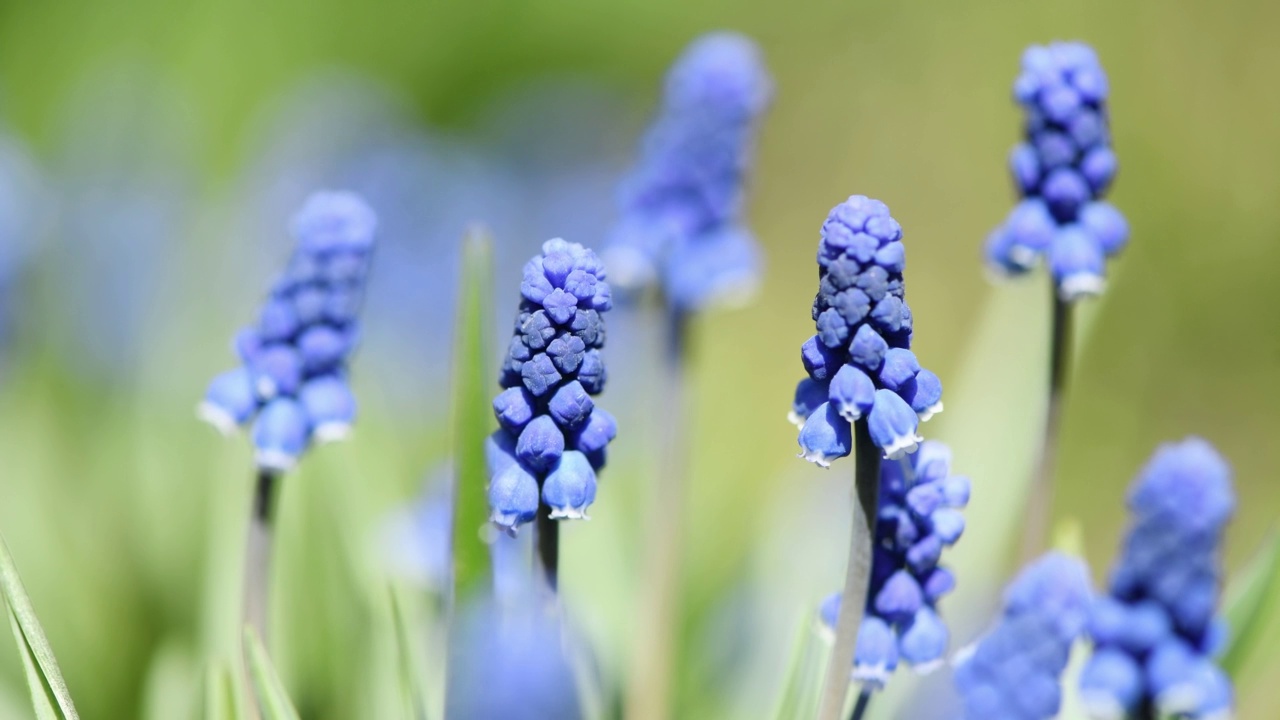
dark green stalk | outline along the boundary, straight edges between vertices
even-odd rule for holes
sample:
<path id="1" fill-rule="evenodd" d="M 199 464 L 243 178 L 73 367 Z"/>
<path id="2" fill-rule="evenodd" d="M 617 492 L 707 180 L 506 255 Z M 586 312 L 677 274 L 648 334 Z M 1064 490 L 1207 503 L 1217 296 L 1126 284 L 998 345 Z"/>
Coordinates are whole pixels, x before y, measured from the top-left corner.
<path id="1" fill-rule="evenodd" d="M 855 461 L 854 506 L 847 571 L 840 606 L 835 625 L 835 638 L 823 688 L 818 718 L 822 720 L 840 720 L 847 697 L 858 632 L 863 618 L 871 574 L 879 492 L 880 450 L 871 439 L 866 420 L 862 419 L 854 422 Z"/>
<path id="2" fill-rule="evenodd" d="M 549 588 L 554 592 L 558 587 L 559 543 L 559 521 L 550 518 L 550 508 L 544 504 L 540 506 L 536 521 L 536 532 L 538 556 Z"/>
<path id="3" fill-rule="evenodd" d="M 245 622 L 253 627 L 265 645 L 268 637 L 268 619 L 271 558 L 272 554 L 274 514 L 278 494 L 279 476 L 271 470 L 259 469 L 257 473 L 246 550 L 244 597 Z"/>
<path id="4" fill-rule="evenodd" d="M 1053 302 L 1049 376 L 1049 396 L 1043 441 L 1030 488 L 1021 552 L 1023 563 L 1039 556 L 1046 548 L 1052 509 L 1054 485 L 1053 476 L 1057 457 L 1063 404 L 1071 354 L 1073 305 L 1059 298 L 1056 286 L 1051 283 Z"/>
<path id="5" fill-rule="evenodd" d="M 871 700 L 872 694 L 869 690 L 863 689 L 860 693 L 849 720 L 862 720 Z"/>

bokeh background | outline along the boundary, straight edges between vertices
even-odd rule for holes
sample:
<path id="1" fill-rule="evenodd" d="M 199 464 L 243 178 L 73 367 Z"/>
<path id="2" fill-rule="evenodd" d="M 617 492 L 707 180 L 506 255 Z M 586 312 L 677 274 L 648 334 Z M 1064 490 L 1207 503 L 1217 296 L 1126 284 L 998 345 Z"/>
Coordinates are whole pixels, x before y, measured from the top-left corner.
<path id="1" fill-rule="evenodd" d="M 1039 275 L 1015 286 L 991 286 L 979 265 L 980 242 L 1013 202 L 1004 163 L 1020 120 L 1008 92 L 1024 45 L 1059 38 L 1094 43 L 1113 82 L 1112 123 L 1122 169 L 1112 198 L 1134 227 L 1105 298 L 1085 308 L 1061 448 L 1055 517 L 1078 521 L 1096 578 L 1103 578 L 1123 528 L 1125 486 L 1158 442 L 1197 433 L 1213 441 L 1234 465 L 1241 505 L 1226 548 L 1229 569 L 1243 567 L 1280 515 L 1280 324 L 1280 132 L 1278 5 L 1260 1 L 858 2 L 432 1 L 0 2 L 0 523 L 85 718 L 196 718 L 207 659 L 233 654 L 250 449 L 195 422 L 192 409 L 209 377 L 234 363 L 227 341 L 251 315 L 288 248 L 287 219 L 310 189 L 343 186 L 365 193 L 383 220 L 356 383 L 364 414 L 352 442 L 316 451 L 284 487 L 274 654 L 305 718 L 382 717 L 388 662 L 384 518 L 414 498 L 445 458 L 457 244 L 469 223 L 483 221 L 496 237 L 494 338 L 508 330 L 521 262 L 550 236 L 600 245 L 614 216 L 613 189 L 657 100 L 663 70 L 689 40 L 710 29 L 737 29 L 759 40 L 778 86 L 763 130 L 749 213 L 768 260 L 762 292 L 748 308 L 703 316 L 694 327 L 694 387 L 677 692 L 678 717 L 764 717 L 780 689 L 797 625 L 841 579 L 850 468 L 822 472 L 799 461 L 785 415 L 809 321 L 817 230 L 829 207 L 855 192 L 885 199 L 906 230 L 917 352 L 947 385 L 947 410 L 925 433 L 954 443 L 958 470 L 975 479 L 969 532 L 953 554 L 963 591 L 944 603 L 962 644 L 982 628 L 991 589 L 1006 577 L 1020 494 L 1043 401 L 1049 291 Z M 614 313 L 607 404 L 624 425 L 591 522 L 564 531 L 564 593 L 608 677 L 624 678 L 630 658 L 648 476 L 655 470 L 654 336 L 643 313 Z M 1240 718 L 1274 718 L 1280 622 L 1270 622 L 1240 683 Z M 28 717 L 16 652 L 0 651 L 0 717 Z"/>

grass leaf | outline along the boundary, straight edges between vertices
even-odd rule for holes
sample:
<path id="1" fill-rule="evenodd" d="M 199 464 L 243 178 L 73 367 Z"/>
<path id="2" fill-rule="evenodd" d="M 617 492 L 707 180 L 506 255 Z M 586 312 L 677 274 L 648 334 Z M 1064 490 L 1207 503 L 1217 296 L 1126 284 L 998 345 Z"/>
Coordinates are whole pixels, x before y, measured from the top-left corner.
<path id="1" fill-rule="evenodd" d="M 1272 531 L 1256 553 L 1246 569 L 1228 584 L 1224 603 L 1225 613 L 1230 630 L 1230 638 L 1222 659 L 1222 666 L 1225 672 L 1234 679 L 1238 678 L 1246 659 L 1269 622 L 1278 603 L 1268 602 L 1280 585 L 1280 532 Z"/>
<path id="2" fill-rule="evenodd" d="M 9 618 L 12 631 L 19 648 L 24 669 L 24 673 L 30 692 L 31 701 L 37 720 L 59 720 L 59 716 L 45 684 L 15 617 L 12 613 L 7 613 Z"/>
<path id="3" fill-rule="evenodd" d="M 44 718 L 37 696 L 43 694 L 46 702 L 51 695 L 60 713 L 48 717 L 61 717 L 67 720 L 77 720 L 78 715 L 49 643 L 37 618 L 29 598 L 23 586 L 7 544 L 0 536 L 0 589 L 8 606 L 16 638 L 23 654 L 27 677 L 39 717 Z"/>
<path id="4" fill-rule="evenodd" d="M 830 638 L 823 635 L 821 627 L 814 620 L 818 613 L 812 608 L 806 608 L 798 627 L 794 651 L 785 675 L 786 683 L 778 710 L 774 716 L 779 720 L 814 717 L 817 711 L 817 702 L 831 643 Z"/>
<path id="5" fill-rule="evenodd" d="M 454 484 L 453 572 L 455 596 L 462 596 L 483 588 L 490 580 L 489 550 L 481 535 L 489 516 L 486 493 L 487 477 L 484 442 L 492 427 L 491 397 L 494 381 L 490 368 L 489 339 L 490 335 L 492 284 L 492 242 L 486 230 L 474 226 L 463 242 L 462 262 L 454 352 L 452 443 L 455 473 Z"/>
<path id="6" fill-rule="evenodd" d="M 231 675 L 226 663 L 220 661 L 210 664 L 206 676 L 205 693 L 204 720 L 239 720 L 235 695 Z"/>
<path id="7" fill-rule="evenodd" d="M 402 688 L 409 710 L 409 716 L 417 720 L 426 720 L 428 716 L 428 700 L 425 693 L 427 675 L 420 655 L 416 650 L 418 643 L 426 634 L 419 628 L 412 628 L 413 624 L 395 587 L 391 586 L 389 592 Z"/>
<path id="8" fill-rule="evenodd" d="M 244 641 L 248 653 L 250 666 L 250 676 L 262 715 L 264 720 L 299 720 L 298 714 L 288 697 L 283 685 L 258 635 L 251 626 L 246 625 L 244 629 Z"/>

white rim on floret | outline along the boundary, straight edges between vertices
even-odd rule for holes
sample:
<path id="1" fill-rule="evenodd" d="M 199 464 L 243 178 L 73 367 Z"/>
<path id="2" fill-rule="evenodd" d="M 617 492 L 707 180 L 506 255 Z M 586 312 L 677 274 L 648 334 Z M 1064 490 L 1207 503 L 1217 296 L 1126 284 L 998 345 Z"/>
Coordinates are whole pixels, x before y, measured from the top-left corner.
<path id="1" fill-rule="evenodd" d="M 799 453 L 798 456 L 823 468 L 829 468 L 832 461 L 844 456 L 829 456 L 819 450 L 809 450 L 811 451 Z"/>
<path id="2" fill-rule="evenodd" d="M 286 472 L 293 469 L 297 461 L 297 456 L 280 450 L 268 449 L 258 451 L 255 456 L 255 461 L 260 468 L 280 472 Z"/>
<path id="3" fill-rule="evenodd" d="M 203 400 L 197 407 L 196 413 L 198 418 L 212 426 L 225 436 L 229 436 L 237 430 L 239 424 L 232 415 L 219 405 Z"/>
<path id="4" fill-rule="evenodd" d="M 921 676 L 931 674 L 943 666 L 944 661 L 941 657 L 937 659 L 921 663 L 913 664 L 912 669 L 916 674 Z"/>
<path id="5" fill-rule="evenodd" d="M 850 404 L 841 408 L 839 412 L 841 417 L 852 423 L 857 421 L 863 417 L 863 413 L 858 409 L 856 405 Z"/>
<path id="6" fill-rule="evenodd" d="M 926 422 L 933 418 L 934 416 L 943 412 L 944 406 L 941 400 L 918 414 L 919 422 Z"/>
<path id="7" fill-rule="evenodd" d="M 580 507 L 552 508 L 549 517 L 552 519 L 575 519 L 590 520 L 586 513 L 587 506 L 589 505 L 585 504 Z"/>
<path id="8" fill-rule="evenodd" d="M 916 451 L 920 443 L 923 441 L 923 437 L 915 434 L 909 434 L 896 437 L 888 446 L 883 448 L 885 454 L 884 459 L 895 460 L 903 457 L 906 455 Z"/>
<path id="9" fill-rule="evenodd" d="M 323 444 L 345 440 L 351 435 L 352 427 L 350 423 L 339 421 L 323 422 L 313 428 L 313 438 L 319 443 Z"/>
<path id="10" fill-rule="evenodd" d="M 892 675 L 892 671 L 884 662 L 873 665 L 855 663 L 850 675 L 852 680 L 877 689 L 882 689 Z"/>
<path id="11" fill-rule="evenodd" d="M 1095 690 L 1093 691 L 1081 690 L 1080 695 L 1081 701 L 1085 710 L 1089 716 L 1098 720 L 1124 720 L 1128 714 L 1122 704 L 1113 696 L 1107 692 Z"/>
<path id="12" fill-rule="evenodd" d="M 803 428 L 807 418 L 806 416 L 802 416 L 793 409 L 788 411 L 787 418 L 789 422 L 799 428 Z"/>
<path id="13" fill-rule="evenodd" d="M 1092 273 L 1075 273 L 1062 279 L 1059 285 L 1059 295 L 1062 300 L 1068 302 L 1084 297 L 1098 296 L 1105 290 L 1105 277 Z"/>

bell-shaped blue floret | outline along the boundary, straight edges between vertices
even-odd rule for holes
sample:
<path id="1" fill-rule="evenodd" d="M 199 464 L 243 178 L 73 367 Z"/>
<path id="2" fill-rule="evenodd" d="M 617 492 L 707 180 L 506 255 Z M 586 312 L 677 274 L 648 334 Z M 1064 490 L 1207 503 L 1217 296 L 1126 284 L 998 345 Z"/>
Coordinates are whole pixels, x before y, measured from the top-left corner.
<path id="1" fill-rule="evenodd" d="M 858 421 L 872 409 L 875 397 L 875 384 L 866 374 L 852 365 L 844 365 L 834 376 L 826 393 L 832 405 L 843 418 L 850 422 Z M 800 399 L 798 388 L 797 393 L 797 403 Z"/>
<path id="2" fill-rule="evenodd" d="M 591 464 L 583 453 L 571 450 L 565 452 L 543 482 L 542 500 L 551 509 L 550 518 L 580 519 L 586 517 L 586 509 L 595 499 L 597 483 L 595 473 Z"/>
<path id="3" fill-rule="evenodd" d="M 580 383 L 575 380 L 561 386 L 551 398 L 548 404 L 548 411 L 557 424 L 566 431 L 573 431 L 584 425 L 591 414 L 594 404 L 590 397 Z"/>
<path id="4" fill-rule="evenodd" d="M 298 398 L 305 410 L 311 425 L 313 437 L 319 442 L 331 442 L 343 439 L 349 435 L 356 416 L 356 400 L 346 381 L 336 375 L 323 375 L 306 382 L 299 392 Z"/>
<path id="5" fill-rule="evenodd" d="M 532 521 L 536 516 L 539 505 L 539 491 L 537 480 L 518 462 L 507 465 L 491 479 L 487 493 L 491 512 L 490 521 L 498 527 L 512 534 L 521 525 Z"/>
<path id="6" fill-rule="evenodd" d="M 876 391 L 874 404 L 868 416 L 868 427 L 872 441 L 883 451 L 886 459 L 897 459 L 908 453 L 914 452 L 922 439 L 917 433 L 919 418 L 909 405 L 896 394 L 889 390 L 881 389 Z"/>
<path id="7" fill-rule="evenodd" d="M 302 361 L 296 349 L 288 345 L 277 344 L 265 346 L 255 355 L 253 365 L 249 368 L 252 375 L 255 390 L 260 398 L 268 400 L 279 395 L 292 395 L 296 393 L 303 379 L 303 370 Z"/>
<path id="8" fill-rule="evenodd" d="M 945 655 L 949 640 L 949 631 L 934 610 L 926 605 L 917 610 L 899 638 L 899 655 L 913 666 L 918 673 L 927 673 L 940 666 Z"/>
<path id="9" fill-rule="evenodd" d="M 259 405 L 250 374 L 245 368 L 241 367 L 221 374 L 212 380 L 197 411 L 199 417 L 212 425 L 224 434 L 230 434 L 240 425 L 248 421 L 258 409 Z"/>
<path id="10" fill-rule="evenodd" d="M 937 375 L 927 369 L 922 368 L 915 376 L 914 383 L 910 383 L 903 391 L 902 396 L 917 414 L 921 422 L 926 422 L 939 413 L 943 412 L 942 391 L 942 385 Z"/>
<path id="11" fill-rule="evenodd" d="M 876 688 L 883 687 L 899 663 L 898 643 L 892 628 L 884 621 L 874 616 L 864 616 L 857 636 L 852 676 L 854 680 Z"/>
<path id="12" fill-rule="evenodd" d="M 817 407 L 828 401 L 828 384 L 816 381 L 807 377 L 798 382 L 793 398 L 792 407 L 788 414 L 788 420 L 797 427 L 802 427 L 807 419 Z"/>
<path id="13" fill-rule="evenodd" d="M 549 415 L 540 415 L 530 422 L 519 435 L 516 446 L 516 457 L 533 472 L 548 472 L 560 458 L 565 448 L 565 440 L 563 432 Z"/>
<path id="14" fill-rule="evenodd" d="M 832 460 L 849 455 L 852 449 L 852 435 L 850 425 L 830 403 L 822 403 L 808 418 L 801 429 L 798 440 L 801 450 L 800 456 L 822 467 L 829 467 Z"/>
<path id="15" fill-rule="evenodd" d="M 310 429 L 306 413 L 302 405 L 293 399 L 280 397 L 268 402 L 263 408 L 255 421 L 252 432 L 256 462 L 260 469 L 282 472 L 292 469 L 308 444 Z"/>
<path id="16" fill-rule="evenodd" d="M 1095 652 L 1084 667 L 1080 680 L 1080 697 L 1085 709 L 1092 717 L 1119 720 L 1124 720 L 1141 700 L 1144 689 L 1143 671 L 1132 656 L 1116 650 L 1104 648 Z"/>
<path id="17" fill-rule="evenodd" d="M 1048 256 L 1050 270 L 1058 285 L 1059 295 L 1064 301 L 1071 302 L 1082 297 L 1099 295 L 1105 287 L 1105 257 L 1099 241 L 1079 225 L 1068 225 L 1061 228 L 1056 235 Z"/>

